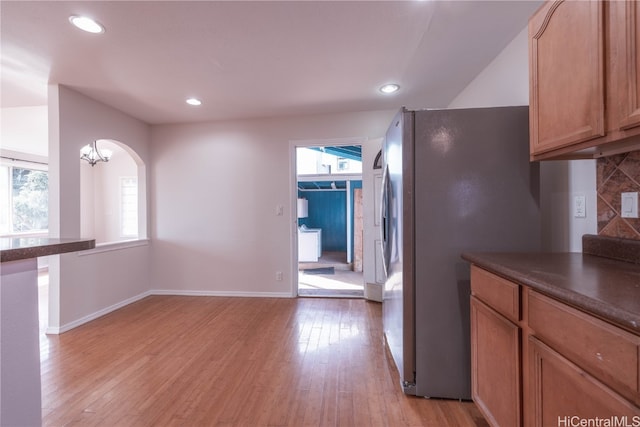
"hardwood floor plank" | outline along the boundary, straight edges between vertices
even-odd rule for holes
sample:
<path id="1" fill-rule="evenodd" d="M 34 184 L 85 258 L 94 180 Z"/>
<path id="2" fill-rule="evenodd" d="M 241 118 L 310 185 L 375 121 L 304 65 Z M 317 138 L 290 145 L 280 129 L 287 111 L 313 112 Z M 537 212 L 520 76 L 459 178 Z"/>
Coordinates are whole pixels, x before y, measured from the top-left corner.
<path id="1" fill-rule="evenodd" d="M 59 336 L 42 336 L 41 360 L 44 426 L 133 426 L 399 426 L 478 427 L 487 425 L 472 402 L 442 401 L 405 396 L 401 391 L 397 372 L 383 343 L 380 304 L 354 299 L 272 299 L 205 297 L 151 296 Z"/>

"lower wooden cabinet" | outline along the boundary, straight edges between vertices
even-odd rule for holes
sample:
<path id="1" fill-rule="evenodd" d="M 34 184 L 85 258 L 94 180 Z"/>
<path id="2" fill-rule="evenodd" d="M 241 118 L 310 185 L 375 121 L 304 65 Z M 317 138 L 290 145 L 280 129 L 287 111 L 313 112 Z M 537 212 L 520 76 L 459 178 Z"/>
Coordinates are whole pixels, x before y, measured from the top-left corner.
<path id="1" fill-rule="evenodd" d="M 609 387 L 636 404 L 640 403 L 639 372 L 639 363 L 638 350 L 640 346 L 640 338 L 617 327 L 529 289 L 527 301 L 528 310 L 527 323 L 537 338 L 600 381 L 609 385 Z"/>
<path id="2" fill-rule="evenodd" d="M 481 302 L 473 296 L 471 302 L 472 395 L 474 401 L 490 424 L 494 426 L 517 427 L 521 426 L 521 401 L 520 397 L 521 383 L 521 361 L 520 346 L 521 332 L 519 327 L 500 314 Z"/>
<path id="3" fill-rule="evenodd" d="M 640 409 L 628 401 L 570 361 L 534 337 L 529 335 L 529 384 L 531 392 L 527 404 L 528 424 L 535 427 L 585 425 L 612 425 L 631 426 L 640 425 Z M 617 420 L 609 423 L 589 424 L 590 420 Z"/>
<path id="4" fill-rule="evenodd" d="M 640 427 L 640 336 L 529 288 L 495 275 L 472 265 L 471 284 L 471 330 L 472 398 L 491 426 L 528 427 L 605 425 L 629 427 Z"/>

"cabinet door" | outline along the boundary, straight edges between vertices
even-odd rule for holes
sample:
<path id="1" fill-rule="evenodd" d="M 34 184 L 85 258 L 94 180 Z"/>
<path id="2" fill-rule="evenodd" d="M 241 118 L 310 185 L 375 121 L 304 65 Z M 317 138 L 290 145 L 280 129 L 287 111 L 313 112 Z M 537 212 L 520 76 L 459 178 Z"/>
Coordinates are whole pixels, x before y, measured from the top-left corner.
<path id="1" fill-rule="evenodd" d="M 532 154 L 537 154 L 599 137 L 605 134 L 604 117 L 605 113 L 604 40 L 604 24 L 603 3 L 596 1 L 558 1 L 545 3 L 529 21 L 530 89 L 530 149 Z"/>
<path id="2" fill-rule="evenodd" d="M 616 37 L 618 52 L 620 59 L 619 63 L 615 64 L 618 68 L 615 77 L 618 84 L 615 88 L 614 102 L 619 102 L 621 115 L 619 129 L 629 129 L 640 125 L 640 56 L 637 51 L 640 46 L 640 29 L 638 25 L 640 21 L 640 7 L 636 1 L 629 1 L 625 2 L 611 2 L 611 13 L 615 20 L 612 24 L 612 31 L 619 32 Z"/>
<path id="3" fill-rule="evenodd" d="M 492 426 L 516 427 L 521 426 L 521 377 L 520 328 L 472 296 L 471 301 L 471 334 L 472 368 L 472 397 L 482 413 Z"/>
<path id="4" fill-rule="evenodd" d="M 533 401 L 531 406 L 533 426 L 539 427 L 565 425 L 588 425 L 580 424 L 580 420 L 611 419 L 616 416 L 619 421 L 627 419 L 625 423 L 612 425 L 632 425 L 640 419 L 640 409 L 636 407 L 574 364 L 532 336 L 529 336 L 529 379 L 528 383 L 531 390 L 530 395 Z"/>

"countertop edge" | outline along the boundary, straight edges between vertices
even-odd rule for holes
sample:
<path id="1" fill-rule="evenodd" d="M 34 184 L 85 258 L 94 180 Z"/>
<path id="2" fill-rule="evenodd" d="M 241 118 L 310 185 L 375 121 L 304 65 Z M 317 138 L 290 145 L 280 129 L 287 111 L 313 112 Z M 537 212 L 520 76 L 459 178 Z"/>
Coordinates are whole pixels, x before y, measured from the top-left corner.
<path id="1" fill-rule="evenodd" d="M 81 240 L 59 241 L 55 241 L 51 243 L 29 246 L 22 248 L 11 248 L 0 251 L 0 263 L 8 262 L 40 257 L 78 251 L 86 250 L 95 248 L 95 239 Z"/>
<path id="2" fill-rule="evenodd" d="M 483 258 L 481 254 L 468 253 L 464 253 L 460 256 L 468 262 L 506 279 L 529 287 L 541 293 L 596 316 L 604 320 L 640 335 L 640 314 L 632 312 L 618 307 L 610 306 L 606 309 L 602 303 L 578 292 L 565 289 L 543 281 L 539 281 L 525 276 L 519 271 L 502 264 L 489 261 Z M 587 257 L 597 257 L 594 255 L 578 254 Z M 617 262 L 624 263 L 624 261 L 618 261 Z"/>

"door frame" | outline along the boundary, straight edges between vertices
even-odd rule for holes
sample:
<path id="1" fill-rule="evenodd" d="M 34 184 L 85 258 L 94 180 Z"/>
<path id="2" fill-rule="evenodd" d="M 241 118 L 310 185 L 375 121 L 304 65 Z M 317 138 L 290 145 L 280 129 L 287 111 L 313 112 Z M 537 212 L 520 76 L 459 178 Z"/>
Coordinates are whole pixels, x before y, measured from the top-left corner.
<path id="1" fill-rule="evenodd" d="M 290 291 L 291 297 L 298 297 L 298 248 L 297 233 L 298 229 L 297 206 L 298 191 L 297 184 L 297 148 L 312 147 L 335 146 L 362 145 L 369 140 L 367 137 L 348 137 L 346 138 L 321 139 L 289 140 L 289 161 L 290 183 L 289 212 L 291 221 L 290 226 L 290 257 L 291 261 L 290 268 L 290 276 L 292 279 L 290 285 Z M 363 162 L 363 168 L 365 167 Z"/>

